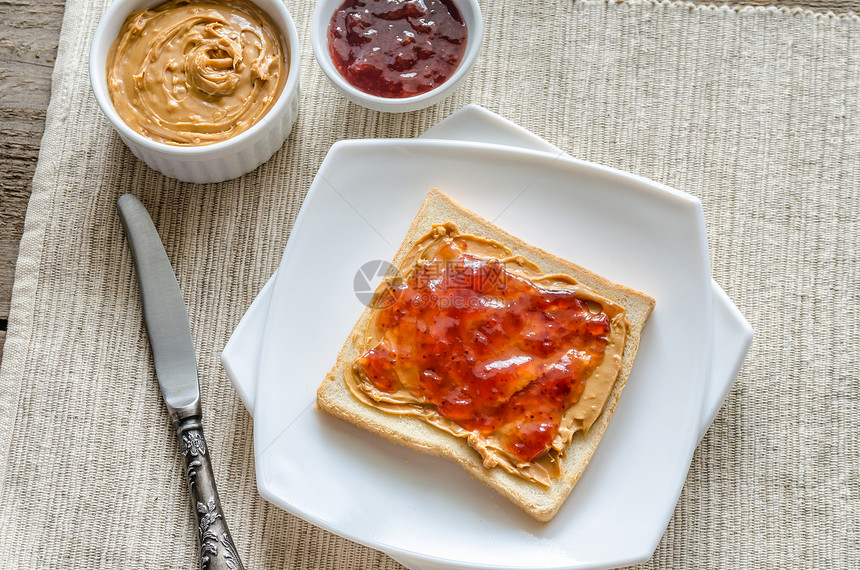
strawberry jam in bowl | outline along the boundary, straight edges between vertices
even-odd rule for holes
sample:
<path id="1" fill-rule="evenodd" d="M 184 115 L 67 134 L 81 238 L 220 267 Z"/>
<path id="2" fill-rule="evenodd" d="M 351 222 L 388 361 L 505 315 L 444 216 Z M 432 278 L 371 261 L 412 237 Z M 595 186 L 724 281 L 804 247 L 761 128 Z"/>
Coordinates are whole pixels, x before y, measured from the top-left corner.
<path id="1" fill-rule="evenodd" d="M 353 102 L 374 110 L 392 112 L 412 111 L 435 104 L 450 95 L 463 81 L 475 62 L 482 34 L 482 18 L 476 0 L 323 0 L 317 4 L 312 25 L 312 44 L 317 61 L 335 88 Z"/>
<path id="2" fill-rule="evenodd" d="M 350 84 L 371 95 L 393 98 L 407 97 L 427 92 L 448 80 L 460 64 L 466 47 L 467 29 L 459 12 L 450 0 L 406 0 L 402 2 L 387 0 L 346 0 L 333 15 L 328 32 L 329 51 L 336 68 Z"/>

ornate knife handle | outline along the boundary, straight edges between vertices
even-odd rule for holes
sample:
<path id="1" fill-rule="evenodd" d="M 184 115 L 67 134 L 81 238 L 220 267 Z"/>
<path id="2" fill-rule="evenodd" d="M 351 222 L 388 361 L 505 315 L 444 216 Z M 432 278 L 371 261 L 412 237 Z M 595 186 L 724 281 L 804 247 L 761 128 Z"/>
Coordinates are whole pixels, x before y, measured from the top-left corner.
<path id="1" fill-rule="evenodd" d="M 196 514 L 200 552 L 200 570 L 245 570 L 236 550 L 226 522 L 217 490 L 200 416 L 192 416 L 177 420 L 174 424 L 177 431 L 180 450 L 184 459 L 185 471 L 193 508 Z"/>

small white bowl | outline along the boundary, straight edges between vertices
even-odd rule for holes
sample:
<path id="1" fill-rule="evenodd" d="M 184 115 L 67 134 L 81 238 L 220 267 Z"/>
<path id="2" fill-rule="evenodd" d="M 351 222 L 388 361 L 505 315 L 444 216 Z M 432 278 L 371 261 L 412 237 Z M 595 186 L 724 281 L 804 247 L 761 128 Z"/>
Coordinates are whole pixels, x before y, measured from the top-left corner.
<path id="1" fill-rule="evenodd" d="M 290 132 L 297 116 L 299 96 L 300 54 L 298 35 L 290 14 L 281 0 L 252 0 L 258 7 L 269 15 L 280 30 L 287 44 L 289 71 L 284 89 L 271 109 L 258 123 L 236 136 L 214 144 L 195 146 L 177 146 L 157 142 L 144 136 L 127 126 L 115 110 L 109 94 L 106 77 L 106 59 L 110 48 L 128 15 L 135 11 L 159 5 L 166 0 L 116 0 L 108 8 L 100 20 L 93 37 L 90 53 L 89 70 L 92 88 L 98 104 L 121 138 L 135 156 L 166 176 L 188 182 L 202 183 L 219 182 L 237 177 L 249 172 L 270 158 L 283 144 Z"/>
<path id="2" fill-rule="evenodd" d="M 473 67 L 478 55 L 483 33 L 483 23 L 481 11 L 477 0 L 451 0 L 464 19 L 467 29 L 467 45 L 462 61 L 453 75 L 446 81 L 428 92 L 406 98 L 387 98 L 368 94 L 350 84 L 339 72 L 332 61 L 328 46 L 328 30 L 334 11 L 343 4 L 345 0 L 319 0 L 314 11 L 311 27 L 311 42 L 316 60 L 327 77 L 337 90 L 354 103 L 373 110 L 394 113 L 415 111 L 436 104 L 451 95 L 461 84 Z"/>

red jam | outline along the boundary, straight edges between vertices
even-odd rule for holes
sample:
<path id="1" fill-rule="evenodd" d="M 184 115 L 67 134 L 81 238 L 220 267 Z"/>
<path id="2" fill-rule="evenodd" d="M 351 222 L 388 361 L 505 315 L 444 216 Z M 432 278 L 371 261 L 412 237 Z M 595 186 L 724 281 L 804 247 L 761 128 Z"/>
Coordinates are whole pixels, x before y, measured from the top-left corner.
<path id="1" fill-rule="evenodd" d="M 433 405 L 438 413 L 466 429 L 495 437 L 510 455 L 528 463 L 550 449 L 564 411 L 580 399 L 588 376 L 602 361 L 610 331 L 610 319 L 604 311 L 594 312 L 594 304 L 580 298 L 571 290 L 542 288 L 533 281 L 507 271 L 498 261 L 475 257 L 446 246 L 452 258 L 441 264 L 435 261 L 417 269 L 397 287 L 392 305 L 380 309 L 376 322 L 384 333 L 379 343 L 358 359 L 358 371 L 381 391 L 389 393 L 404 389 L 419 400 Z"/>
<path id="2" fill-rule="evenodd" d="M 348 82 L 367 94 L 389 98 L 404 98 L 427 92 L 448 80 L 461 62 L 466 46 L 467 33 L 466 26 L 459 12 L 450 0 L 346 0 L 334 13 L 328 31 L 329 50 L 336 68 Z"/>

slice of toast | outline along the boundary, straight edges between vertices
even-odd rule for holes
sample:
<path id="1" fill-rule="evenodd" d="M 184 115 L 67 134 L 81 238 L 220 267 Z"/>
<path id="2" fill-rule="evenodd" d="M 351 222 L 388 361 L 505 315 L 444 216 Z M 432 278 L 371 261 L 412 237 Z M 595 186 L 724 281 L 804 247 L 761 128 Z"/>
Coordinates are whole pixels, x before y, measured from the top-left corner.
<path id="1" fill-rule="evenodd" d="M 587 465 L 605 431 L 629 375 L 637 351 L 642 329 L 655 304 L 654 299 L 630 288 L 616 284 L 581 267 L 527 244 L 466 209 L 438 190 L 432 188 L 418 213 L 393 261 L 395 267 L 399 268 L 416 241 L 430 232 L 434 225 L 453 222 L 461 232 L 495 241 L 535 264 L 545 273 L 568 275 L 598 294 L 620 305 L 625 309 L 629 327 L 624 343 L 620 370 L 599 416 L 585 433 L 576 432 L 562 456 L 562 475 L 553 479 L 549 487 L 519 477 L 499 468 L 485 468 L 479 453 L 463 438 L 456 437 L 414 416 L 392 414 L 364 403 L 356 398 L 344 382 L 345 373 L 361 355 L 360 340 L 375 312 L 372 304 L 362 314 L 343 347 L 334 366 L 318 389 L 318 403 L 322 410 L 392 441 L 421 452 L 448 458 L 463 466 L 471 475 L 519 506 L 536 519 L 543 522 L 551 520 L 566 499 Z"/>

